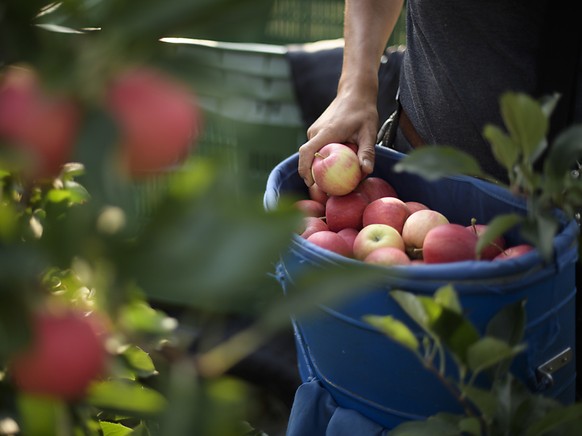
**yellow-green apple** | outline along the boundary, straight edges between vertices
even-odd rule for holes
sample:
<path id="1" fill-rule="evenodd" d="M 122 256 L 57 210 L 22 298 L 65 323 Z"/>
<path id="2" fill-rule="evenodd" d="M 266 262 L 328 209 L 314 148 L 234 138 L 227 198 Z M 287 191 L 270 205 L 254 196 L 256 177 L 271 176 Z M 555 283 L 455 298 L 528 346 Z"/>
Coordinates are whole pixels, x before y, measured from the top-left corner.
<path id="1" fill-rule="evenodd" d="M 131 174 L 137 176 L 163 171 L 180 163 L 187 157 L 201 129 L 201 118 L 195 97 L 189 88 L 180 82 L 151 67 L 134 67 L 118 74 L 113 80 L 107 92 L 107 104 L 119 126 L 121 136 L 120 140 L 122 160 Z"/>
<path id="2" fill-rule="evenodd" d="M 478 258 L 482 260 L 491 260 L 501 253 L 505 247 L 505 239 L 500 235 L 493 240 L 490 244 L 483 248 Z M 477 234 L 478 238 L 487 230 L 488 226 L 484 224 L 472 224 L 466 227 Z"/>
<path id="3" fill-rule="evenodd" d="M 357 155 L 348 146 L 338 143 L 330 143 L 323 147 L 315 154 L 311 169 L 313 178 L 316 184 L 325 192 L 329 195 L 345 195 L 353 191 L 359 183 L 362 178 L 362 173 Z"/>
<path id="4" fill-rule="evenodd" d="M 379 177 L 374 177 L 370 176 L 363 179 L 354 190 L 363 194 L 367 197 L 369 202 L 376 200 L 383 197 L 398 197 L 396 191 L 390 183 L 383 179 Z"/>
<path id="5" fill-rule="evenodd" d="M 317 201 L 324 205 L 325 205 L 329 197 L 327 193 L 322 190 L 316 183 L 315 183 L 308 187 L 308 194 L 310 199 Z"/>
<path id="6" fill-rule="evenodd" d="M 504 249 L 502 252 L 492 259 L 494 261 L 501 261 L 517 257 L 534 250 L 534 246 L 527 244 L 517 244 L 519 245 L 512 246 Z"/>
<path id="7" fill-rule="evenodd" d="M 381 247 L 392 247 L 397 248 L 404 252 L 404 243 L 399 232 L 391 226 L 384 224 L 370 224 L 360 230 L 354 241 L 353 246 L 354 257 L 360 260 L 364 260 L 370 252 Z"/>
<path id="8" fill-rule="evenodd" d="M 303 225 L 302 230 L 299 235 L 305 239 L 306 239 L 312 234 L 320 231 L 329 230 L 327 224 L 321 218 L 315 217 L 304 217 L 302 223 Z"/>
<path id="9" fill-rule="evenodd" d="M 0 80 L 0 137 L 7 139 L 6 143 L 21 152 L 28 158 L 29 166 L 24 169 L 26 178 L 51 178 L 57 176 L 61 169 L 63 164 L 67 162 L 71 156 L 77 133 L 80 119 L 80 109 L 72 97 L 43 89 L 35 71 L 23 67 L 11 66 L 6 69 Z"/>
<path id="10" fill-rule="evenodd" d="M 364 227 L 370 224 L 384 224 L 389 225 L 396 229 L 400 234 L 402 231 L 404 223 L 410 214 L 409 209 L 403 201 L 395 197 L 383 197 L 369 203 L 363 212 L 362 223 Z"/>
<path id="11" fill-rule="evenodd" d="M 294 206 L 302 212 L 306 216 L 317 217 L 321 217 L 325 216 L 325 206 L 321 203 L 314 200 L 308 199 L 301 199 L 294 202 Z"/>
<path id="12" fill-rule="evenodd" d="M 353 247 L 354 241 L 357 236 L 359 232 L 359 230 L 352 228 L 345 228 L 343 229 L 342 229 L 337 232 L 346 242 L 352 251 L 352 255 L 353 253 Z"/>
<path id="13" fill-rule="evenodd" d="M 431 209 L 429 207 L 424 204 L 420 202 L 414 201 L 406 201 L 405 203 L 410 211 L 412 213 L 411 214 L 419 210 Z"/>
<path id="14" fill-rule="evenodd" d="M 476 253 L 477 235 L 472 231 L 461 225 L 453 223 L 438 225 L 432 229 L 426 234 L 423 245 L 423 259 L 425 263 L 433 264 L 436 263 L 444 263 L 476 259 Z"/>
<path id="15" fill-rule="evenodd" d="M 449 223 L 449 220 L 441 213 L 435 210 L 429 209 L 421 209 L 411 214 L 405 221 L 402 231 L 402 237 L 405 244 L 407 254 L 412 258 L 418 258 L 422 257 L 422 249 L 425 237 L 428 232 L 435 227 L 440 225 Z"/>
<path id="16" fill-rule="evenodd" d="M 10 359 L 9 368 L 16 387 L 24 392 L 72 401 L 83 398 L 90 383 L 104 375 L 107 356 L 103 341 L 96 328 L 96 320 L 74 311 L 63 313 L 45 313 L 35 314 L 32 324 L 33 339 L 27 348 L 17 353 Z"/>
<path id="17" fill-rule="evenodd" d="M 391 247 L 381 247 L 374 250 L 365 257 L 364 262 L 373 264 L 386 266 L 405 265 L 409 265 L 411 262 L 410 258 L 401 250 L 397 248 Z"/>
<path id="18" fill-rule="evenodd" d="M 329 231 L 321 231 L 314 233 L 307 238 L 307 242 L 308 241 L 320 247 L 336 253 L 347 257 L 351 257 L 352 251 L 345 240 L 335 232 Z"/>
<path id="19" fill-rule="evenodd" d="M 326 222 L 330 230 L 336 232 L 344 228 L 354 228 L 358 230 L 362 228 L 362 218 L 364 210 L 368 204 L 367 198 L 363 194 L 355 192 L 351 192 L 342 196 L 330 196 L 325 207 L 325 212 Z"/>

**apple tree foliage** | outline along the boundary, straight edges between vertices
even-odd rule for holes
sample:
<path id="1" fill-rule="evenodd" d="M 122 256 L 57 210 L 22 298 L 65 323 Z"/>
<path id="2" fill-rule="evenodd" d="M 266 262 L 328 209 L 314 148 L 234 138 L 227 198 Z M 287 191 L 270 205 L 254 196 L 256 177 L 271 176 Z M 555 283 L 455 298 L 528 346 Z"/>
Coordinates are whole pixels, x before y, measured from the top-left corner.
<path id="1" fill-rule="evenodd" d="M 519 225 L 524 239 L 537 247 L 545 259 L 551 259 L 553 252 L 553 240 L 559 229 L 559 213 L 569 219 L 577 218 L 582 205 L 582 181 L 579 176 L 579 166 L 582 161 L 582 126 L 574 125 L 559 133 L 551 145 L 547 140 L 550 116 L 559 98 L 556 94 L 539 100 L 522 93 L 508 92 L 500 97 L 500 109 L 505 128 L 493 125 L 486 125 L 482 134 L 490 144 L 495 158 L 507 171 L 508 189 L 514 194 L 523 198 L 527 204 L 527 217 L 511 214 L 497 216 L 489 224 L 490 228 L 480 239 L 477 248 L 478 252 L 498 236 L 513 226 Z M 415 150 L 396 165 L 395 170 L 411 172 L 430 180 L 456 174 L 463 174 L 483 178 L 498 184 L 503 184 L 483 171 L 475 158 L 460 150 L 446 145 L 434 147 L 425 147 Z"/>
<path id="2" fill-rule="evenodd" d="M 241 181 L 224 170 L 220 161 L 202 157 L 192 143 L 192 152 L 181 165 L 163 173 L 136 179 L 118 169 L 119 126 L 103 104 L 106 81 L 125 65 L 154 67 L 185 83 L 198 72 L 195 62 L 175 57 L 159 39 L 168 36 L 226 39 L 234 32 L 250 32 L 271 4 L 264 0 L 67 0 L 51 3 L 40 0 L 0 0 L 0 78 L 10 65 L 25 65 L 38 73 L 43 88 L 72 95 L 78 105 L 80 122 L 70 162 L 52 179 L 32 180 L 20 176 L 22 162 L 4 140 L 0 139 L 0 424 L 2 434 L 109 435 L 202 435 L 259 434 L 252 421 L 261 418 L 249 383 L 229 375 L 228 370 L 289 322 L 289 313 L 305 313 L 317 303 L 349 294 L 372 275 L 339 267 L 323 272 L 308 272 L 298 279 L 298 292 L 283 301 L 281 290 L 273 275 L 274 265 L 301 222 L 298 212 L 283 200 L 278 210 L 266 212 L 256 193 L 240 191 Z M 110 359 L 106 376 L 91 384 L 85 398 L 73 402 L 21 392 L 12 382 L 9 365 L 12 356 L 32 343 L 31 314 L 53 301 L 100 315 L 108 332 L 106 344 Z M 200 342 L 206 324 L 217 326 L 232 313 L 252 317 L 252 325 L 224 341 L 220 329 Z M 190 347 L 195 340 L 205 345 L 193 351 Z"/>
<path id="3" fill-rule="evenodd" d="M 390 294 L 414 324 L 420 329 L 420 333 L 413 331 L 408 324 L 392 316 L 369 315 L 364 318 L 368 323 L 415 355 L 424 367 L 438 378 L 459 403 L 462 413 L 438 413 L 423 421 L 408 421 L 389 431 L 389 436 L 460 435 L 484 436 L 513 435 L 531 436 L 577 434 L 582 422 L 582 402 L 566 406 L 552 398 L 533 393 L 519 380 L 513 376 L 510 370 L 512 359 L 525 349 L 524 330 L 526 324 L 524 302 L 518 301 L 503 308 L 490 320 L 482 335 L 464 314 L 456 292 L 452 286 L 448 285 L 437 289 L 433 296 L 420 296 L 406 291 L 392 290 Z M 454 369 L 446 368 L 451 363 Z"/>

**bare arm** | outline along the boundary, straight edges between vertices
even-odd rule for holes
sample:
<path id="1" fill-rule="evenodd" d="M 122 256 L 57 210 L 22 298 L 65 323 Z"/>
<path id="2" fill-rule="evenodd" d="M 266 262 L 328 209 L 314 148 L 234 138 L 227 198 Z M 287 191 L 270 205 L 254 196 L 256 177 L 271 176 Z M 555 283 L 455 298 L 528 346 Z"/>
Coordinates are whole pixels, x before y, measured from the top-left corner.
<path id="1" fill-rule="evenodd" d="M 374 163 L 374 147 L 379 123 L 377 110 L 378 76 L 379 63 L 387 42 L 402 9 L 403 0 L 346 0 L 345 4 L 344 37 L 345 41 L 342 72 L 340 78 L 336 97 L 324 112 L 307 131 L 308 141 L 300 147 L 298 172 L 309 187 L 313 182 L 310 169 L 315 152 L 330 142 L 351 142 L 358 145 L 358 155 L 362 169 L 366 173 L 371 173 Z"/>

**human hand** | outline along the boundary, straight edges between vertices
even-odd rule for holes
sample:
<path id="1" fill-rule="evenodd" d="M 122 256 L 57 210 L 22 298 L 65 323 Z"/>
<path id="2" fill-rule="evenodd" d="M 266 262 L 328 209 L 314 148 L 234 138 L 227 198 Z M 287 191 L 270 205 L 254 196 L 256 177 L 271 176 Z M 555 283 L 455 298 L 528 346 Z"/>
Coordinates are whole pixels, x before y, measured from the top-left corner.
<path id="1" fill-rule="evenodd" d="M 299 148 L 299 157 L 298 172 L 305 182 L 307 186 L 311 186 L 314 182 L 311 172 L 311 167 L 315 153 L 328 143 L 336 142 L 343 143 L 352 143 L 358 145 L 358 156 L 363 173 L 368 174 L 372 172 L 374 166 L 376 137 L 379 123 L 376 102 L 375 98 L 365 98 L 357 93 L 355 97 L 343 96 L 338 95 L 324 112 L 310 127 L 307 132 L 308 141 Z"/>

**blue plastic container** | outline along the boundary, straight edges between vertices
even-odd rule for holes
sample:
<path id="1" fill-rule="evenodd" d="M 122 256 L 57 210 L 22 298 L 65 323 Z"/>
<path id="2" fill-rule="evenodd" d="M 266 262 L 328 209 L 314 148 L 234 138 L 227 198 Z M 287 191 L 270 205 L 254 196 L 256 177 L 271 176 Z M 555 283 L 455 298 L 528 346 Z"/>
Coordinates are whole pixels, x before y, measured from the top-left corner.
<path id="1" fill-rule="evenodd" d="M 385 285 L 372 289 L 363 289 L 347 302 L 334 306 L 320 306 L 318 314 L 308 319 L 294 320 L 300 372 L 304 381 L 318 379 L 341 407 L 353 409 L 386 428 L 392 428 L 404 421 L 422 419 L 441 411 L 460 412 L 456 401 L 434 376 L 424 368 L 409 351 L 394 343 L 362 321 L 362 317 L 369 314 L 392 315 L 404 321 L 409 319 L 387 292 L 393 288 L 431 296 L 440 285 L 453 284 L 470 319 L 482 333 L 491 317 L 509 303 L 525 299 L 527 319 L 526 334 L 527 350 L 516 358 L 512 371 L 533 390 L 567 403 L 573 402 L 575 397 L 575 265 L 577 258 L 577 223 L 565 221 L 555 240 L 555 260 L 546 265 L 536 250 L 517 258 L 500 262 L 470 261 L 433 265 L 416 265 L 412 267 L 395 267 L 402 275 L 387 274 Z M 462 176 L 445 178 L 432 183 L 409 173 L 395 173 L 392 168 L 403 154 L 378 146 L 374 175 L 386 179 L 397 191 L 401 199 L 419 201 L 447 216 L 451 222 L 469 225 L 473 217 L 485 224 L 496 215 L 511 212 L 526 213 L 525 204 L 503 188 L 481 180 Z M 305 266 L 325 268 L 331 264 L 360 262 L 322 249 L 295 235 L 287 251 L 282 256 L 276 271 L 285 293 L 293 292 L 293 280 Z M 306 188 L 297 173 L 298 154 L 294 154 L 282 162 L 270 173 L 264 198 L 265 209 L 274 209 L 281 195 L 306 193 Z M 568 361 L 552 375 L 553 383 L 549 384 L 539 371 L 543 364 L 569 350 Z M 505 235 L 509 245 L 522 242 L 516 229 Z"/>

